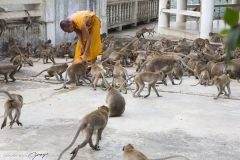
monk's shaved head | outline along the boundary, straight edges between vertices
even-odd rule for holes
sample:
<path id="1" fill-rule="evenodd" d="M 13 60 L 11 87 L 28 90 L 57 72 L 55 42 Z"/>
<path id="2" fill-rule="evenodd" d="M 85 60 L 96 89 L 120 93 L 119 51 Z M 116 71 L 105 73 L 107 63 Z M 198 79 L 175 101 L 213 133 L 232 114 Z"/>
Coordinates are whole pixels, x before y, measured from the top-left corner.
<path id="1" fill-rule="evenodd" d="M 60 23 L 60 26 L 63 31 L 68 32 L 73 32 L 74 31 L 73 22 L 69 20 L 65 19 L 66 20 L 62 20 Z"/>

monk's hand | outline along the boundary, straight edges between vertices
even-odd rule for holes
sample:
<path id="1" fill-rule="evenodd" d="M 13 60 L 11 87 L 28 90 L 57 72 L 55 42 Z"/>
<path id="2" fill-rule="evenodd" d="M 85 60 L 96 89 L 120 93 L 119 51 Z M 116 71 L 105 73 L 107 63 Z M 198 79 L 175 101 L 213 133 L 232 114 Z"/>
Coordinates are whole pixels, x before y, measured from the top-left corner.
<path id="1" fill-rule="evenodd" d="M 83 58 L 80 57 L 76 58 L 73 62 L 73 64 L 77 64 L 82 63 L 82 59 Z"/>
<path id="2" fill-rule="evenodd" d="M 82 61 L 86 61 L 87 59 L 87 58 L 86 54 L 85 54 L 81 55 L 81 57 Z"/>

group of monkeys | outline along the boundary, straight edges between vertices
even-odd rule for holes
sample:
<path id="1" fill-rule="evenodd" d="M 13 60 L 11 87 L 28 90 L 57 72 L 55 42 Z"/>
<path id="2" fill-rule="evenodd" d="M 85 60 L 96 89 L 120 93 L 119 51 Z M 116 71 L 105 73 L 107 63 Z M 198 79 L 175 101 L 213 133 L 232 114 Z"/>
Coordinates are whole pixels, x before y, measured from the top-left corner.
<path id="1" fill-rule="evenodd" d="M 90 113 L 83 117 L 82 121 L 74 138 L 70 145 L 62 151 L 58 158 L 60 160 L 62 156 L 75 142 L 80 132 L 85 130 L 86 136 L 84 141 L 73 150 L 71 160 L 75 158 L 79 149 L 89 144 L 93 150 L 99 150 L 99 142 L 102 136 L 102 133 L 108 122 L 108 117 L 119 117 L 124 113 L 126 103 L 124 98 L 120 92 L 126 93 L 131 84 L 135 83 L 136 87 L 133 93 L 133 97 L 142 97 L 146 98 L 150 95 L 152 87 L 158 97 L 161 97 L 156 88 L 157 83 L 167 85 L 166 77 L 168 77 L 173 85 L 176 85 L 175 79 L 180 80 L 179 84 L 181 84 L 183 75 L 193 75 L 200 81 L 196 84 L 206 85 L 216 85 L 218 90 L 218 95 L 213 99 L 217 99 L 223 93 L 229 97 L 231 93 L 230 86 L 230 77 L 239 80 L 240 76 L 240 65 L 239 48 L 233 51 L 231 59 L 229 63 L 225 62 L 224 44 L 221 35 L 210 33 L 210 41 L 220 42 L 216 45 L 211 44 L 208 39 L 203 39 L 199 38 L 190 43 L 186 38 L 175 42 L 164 37 L 159 40 L 155 40 L 145 39 L 144 35 L 146 28 L 142 34 L 138 32 L 135 37 L 127 41 L 117 41 L 114 37 L 110 37 L 105 34 L 101 36 L 103 52 L 99 63 L 89 64 L 87 62 L 68 65 L 67 63 L 59 64 L 55 64 L 53 56 L 54 49 L 46 42 L 41 47 L 36 49 L 44 60 L 43 63 L 47 63 L 48 57 L 54 64 L 54 65 L 42 71 L 33 77 L 36 77 L 46 71 L 45 80 L 55 76 L 58 81 L 64 81 L 62 87 L 56 90 L 67 88 L 67 84 L 73 83 L 77 86 L 87 84 L 92 86 L 95 91 L 98 86 L 98 80 L 102 79 L 101 89 L 107 90 L 106 105 L 99 106 L 97 110 Z M 23 96 L 16 94 L 12 94 L 0 89 L 0 93 L 4 93 L 9 97 L 4 106 L 5 107 L 4 120 L 1 126 L 2 130 L 6 125 L 8 116 L 10 119 L 10 128 L 15 123 L 21 126 L 23 125 L 19 120 L 23 103 Z M 123 160 L 149 160 L 144 154 L 134 148 L 131 143 L 123 147 Z M 13 76 L 20 67 L 19 62 L 12 65 L 8 64 L 0 65 L 0 74 L 4 74 L 4 79 L 8 82 L 8 75 L 13 81 L 17 80 Z M 32 61 L 26 53 L 30 44 L 23 50 L 15 44 L 11 45 L 19 53 L 12 58 L 13 63 L 19 56 L 21 64 L 28 59 Z M 136 72 L 132 75 L 128 75 L 127 71 L 124 67 L 136 66 Z M 143 96 L 141 95 L 146 83 L 148 83 L 148 94 Z M 97 137 L 95 145 L 92 141 L 94 130 L 97 130 Z M 106 77 L 112 77 L 112 85 L 109 84 Z M 180 156 L 178 155 L 158 159 L 168 159 Z M 89 65 L 92 68 L 88 74 Z M 15 114 L 13 118 L 12 113 L 15 109 Z M 62 74 L 66 72 L 64 80 Z"/>

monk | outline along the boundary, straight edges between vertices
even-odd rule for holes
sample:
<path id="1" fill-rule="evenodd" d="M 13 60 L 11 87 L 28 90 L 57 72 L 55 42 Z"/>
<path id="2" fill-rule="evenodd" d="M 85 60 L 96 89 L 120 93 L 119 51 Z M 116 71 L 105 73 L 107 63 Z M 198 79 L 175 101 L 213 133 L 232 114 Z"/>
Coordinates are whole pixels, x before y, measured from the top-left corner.
<path id="1" fill-rule="evenodd" d="M 73 31 L 77 34 L 78 40 L 76 46 L 75 53 L 73 61 L 73 63 L 80 63 L 84 61 L 90 61 L 95 64 L 96 58 L 99 54 L 100 54 L 102 49 L 101 48 L 100 27 L 101 27 L 99 18 L 96 16 L 95 12 L 87 11 L 77 11 L 65 19 L 60 22 L 60 26 L 63 31 L 65 32 L 72 33 Z"/>

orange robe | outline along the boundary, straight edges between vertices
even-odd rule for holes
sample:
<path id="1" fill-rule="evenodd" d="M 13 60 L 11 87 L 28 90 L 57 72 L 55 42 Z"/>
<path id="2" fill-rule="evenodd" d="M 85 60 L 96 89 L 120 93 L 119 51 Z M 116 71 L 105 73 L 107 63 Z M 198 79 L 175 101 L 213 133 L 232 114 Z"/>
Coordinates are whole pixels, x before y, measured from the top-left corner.
<path id="1" fill-rule="evenodd" d="M 73 21 L 77 29 L 81 30 L 81 29 L 83 25 L 84 18 L 89 17 L 91 17 L 90 23 L 87 27 L 91 38 L 91 42 L 88 55 L 87 56 L 87 60 L 90 61 L 94 59 L 100 54 L 102 50 L 101 45 L 100 30 L 101 24 L 99 19 L 96 15 L 95 12 L 87 11 L 78 11 L 73 14 Z M 81 51 L 80 41 L 78 39 L 76 46 L 74 58 L 74 62 L 75 61 L 82 55 L 84 51 Z M 82 40 L 84 47 L 86 44 L 87 40 L 85 36 L 83 34 L 82 36 Z"/>

